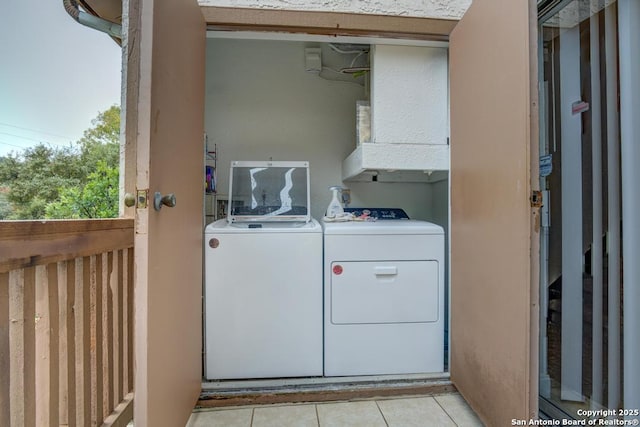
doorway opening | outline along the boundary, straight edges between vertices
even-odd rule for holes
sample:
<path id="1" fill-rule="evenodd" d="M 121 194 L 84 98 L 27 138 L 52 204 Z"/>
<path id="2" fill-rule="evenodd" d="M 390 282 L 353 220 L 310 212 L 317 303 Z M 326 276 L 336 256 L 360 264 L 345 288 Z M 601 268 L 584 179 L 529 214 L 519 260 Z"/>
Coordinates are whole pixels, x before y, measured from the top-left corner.
<path id="1" fill-rule="evenodd" d="M 634 6 L 630 8 L 628 2 L 608 2 L 586 9 L 580 1 L 560 1 L 540 19 L 540 182 L 544 199 L 541 240 L 540 393 L 540 410 L 558 418 L 588 418 L 587 410 L 631 408 L 640 397 L 629 381 L 637 381 L 638 363 L 623 355 L 637 344 L 637 333 L 627 326 L 638 323 L 628 309 L 637 297 L 628 284 L 636 285 L 637 275 L 629 265 L 637 239 L 633 210 L 624 207 L 633 206 L 637 197 L 631 180 L 637 175 L 625 160 L 625 153 L 633 154 L 632 132 L 624 131 L 634 127 L 624 115 L 638 122 L 638 105 L 625 100 L 639 95 L 636 75 L 631 76 L 624 70 L 640 58 L 638 49 L 627 49 L 629 45 L 637 42 L 628 38 L 639 24 Z"/>
<path id="2" fill-rule="evenodd" d="M 359 147 L 361 130 L 358 126 L 359 106 L 370 102 L 370 51 L 373 44 L 408 45 L 433 48 L 443 52 L 446 62 L 446 43 L 404 40 L 253 33 L 209 32 L 207 42 L 205 119 L 207 167 L 215 167 L 216 184 L 208 187 L 216 189 L 205 194 L 205 224 L 223 218 L 228 212 L 229 164 L 236 160 L 310 161 L 311 216 L 321 219 L 331 198 L 327 187 L 338 185 L 349 188 L 349 207 L 402 207 L 411 218 L 433 222 L 445 228 L 448 243 L 449 207 L 448 152 L 446 170 L 418 170 L 404 171 L 363 169 L 357 173 L 345 173 L 345 160 Z M 382 382 L 431 381 L 448 377 L 448 326 L 445 332 L 444 372 L 437 375 L 373 376 L 351 377 L 338 383 L 361 382 Z M 335 379 L 304 378 L 284 381 L 288 385 L 295 383 L 301 386 L 336 383 Z M 445 272 L 445 310 L 440 314 L 448 325 L 448 247 L 443 268 Z M 448 116 L 446 68 L 445 69 L 444 92 L 444 110 Z M 309 69 L 315 65 L 313 54 L 322 56 L 322 66 L 318 69 Z M 219 393 L 220 385 L 204 382 L 202 390 L 214 389 Z M 235 387 L 233 383 L 224 383 L 222 388 L 229 389 Z M 448 136 L 448 118 L 442 124 Z M 283 380 L 273 380 L 266 385 L 281 384 Z M 236 386 L 241 388 L 247 386 L 246 382 Z M 448 146 L 444 137 L 441 145 Z"/>

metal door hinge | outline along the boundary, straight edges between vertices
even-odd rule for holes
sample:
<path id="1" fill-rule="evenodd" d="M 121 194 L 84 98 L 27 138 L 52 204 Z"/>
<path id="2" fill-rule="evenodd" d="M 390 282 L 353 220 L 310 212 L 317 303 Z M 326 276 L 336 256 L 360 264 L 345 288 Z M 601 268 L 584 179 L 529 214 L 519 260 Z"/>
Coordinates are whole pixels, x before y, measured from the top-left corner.
<path id="1" fill-rule="evenodd" d="M 542 192 L 540 191 L 532 191 L 532 193 L 530 199 L 531 207 L 538 208 L 542 207 L 543 199 Z"/>

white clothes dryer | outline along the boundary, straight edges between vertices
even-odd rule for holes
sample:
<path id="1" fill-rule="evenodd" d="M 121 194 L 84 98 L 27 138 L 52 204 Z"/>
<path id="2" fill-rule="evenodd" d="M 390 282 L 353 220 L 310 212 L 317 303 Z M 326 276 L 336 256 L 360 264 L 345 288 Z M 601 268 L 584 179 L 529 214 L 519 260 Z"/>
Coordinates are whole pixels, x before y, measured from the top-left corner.
<path id="1" fill-rule="evenodd" d="M 376 217 L 377 221 L 324 222 L 324 375 L 331 376 L 400 374 L 442 372 L 444 367 L 444 231 L 440 226 L 424 221 L 410 220 L 401 209 L 369 209 L 369 216 Z M 350 209 L 358 217 L 361 213 L 361 209 Z"/>

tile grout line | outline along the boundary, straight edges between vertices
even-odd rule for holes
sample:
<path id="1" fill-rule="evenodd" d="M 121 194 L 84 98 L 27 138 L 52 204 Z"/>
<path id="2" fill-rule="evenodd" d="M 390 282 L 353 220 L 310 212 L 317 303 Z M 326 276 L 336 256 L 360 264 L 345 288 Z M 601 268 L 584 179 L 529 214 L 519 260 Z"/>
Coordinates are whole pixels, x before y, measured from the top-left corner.
<path id="1" fill-rule="evenodd" d="M 377 400 L 373 401 L 375 402 L 376 406 L 378 409 L 383 418 L 383 422 L 384 421 L 386 426 L 389 427 L 389 423 L 387 422 L 386 418 L 379 405 Z"/>
<path id="2" fill-rule="evenodd" d="M 437 396 L 433 396 L 434 401 L 437 403 L 450 419 L 453 423 L 455 426 L 459 427 L 459 426 L 448 411 L 444 407 L 438 400 L 436 397 Z"/>

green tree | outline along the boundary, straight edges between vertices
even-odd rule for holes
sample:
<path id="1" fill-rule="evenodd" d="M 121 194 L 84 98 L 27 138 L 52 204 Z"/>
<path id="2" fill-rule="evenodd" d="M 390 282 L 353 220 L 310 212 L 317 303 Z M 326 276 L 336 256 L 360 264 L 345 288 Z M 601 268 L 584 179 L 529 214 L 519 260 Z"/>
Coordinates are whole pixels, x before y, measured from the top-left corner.
<path id="1" fill-rule="evenodd" d="M 92 127 L 86 130 L 79 141 L 66 147 L 52 147 L 42 144 L 25 150 L 20 154 L 12 153 L 5 157 L 0 157 L 0 185 L 9 189 L 5 194 L 7 201 L 11 204 L 11 208 L 4 211 L 7 219 L 70 218 L 89 218 L 99 214 L 117 216 L 117 212 L 98 208 L 90 216 L 80 213 L 72 215 L 62 214 L 72 212 L 73 199 L 74 195 L 80 198 L 86 197 L 84 188 L 92 181 L 94 186 L 100 186 L 94 181 L 102 179 L 107 180 L 102 186 L 109 187 L 112 173 L 118 174 L 119 156 L 120 108 L 116 105 L 99 114 L 92 122 Z M 118 196 L 117 191 L 106 191 L 104 196 L 113 198 L 106 204 L 117 204 Z M 60 207 L 63 202 L 71 204 L 69 210 L 65 211 Z M 56 207 L 46 208 L 51 203 L 56 203 Z"/>
<path id="2" fill-rule="evenodd" d="M 7 196 L 9 189 L 5 187 L 0 187 L 0 220 L 8 219 L 12 215 L 13 209 L 11 203 L 8 201 Z"/>
<path id="3" fill-rule="evenodd" d="M 53 148 L 41 144 L 27 149 L 20 155 L 11 154 L 0 162 L 0 182 L 8 187 L 7 199 L 13 207 L 13 211 L 8 219 L 29 219 L 44 218 L 46 204 L 57 199 L 60 188 L 78 186 L 83 179 L 83 175 L 78 158 L 71 146 L 62 148 Z"/>
<path id="4" fill-rule="evenodd" d="M 98 161 L 97 169 L 89 175 L 85 187 L 71 187 L 63 188 L 60 192 L 59 200 L 48 204 L 46 208 L 46 218 L 108 218 L 117 217 L 118 211 L 119 174 L 117 168 L 109 167 L 105 161 Z"/>
<path id="5" fill-rule="evenodd" d="M 92 120 L 92 127 L 84 131 L 83 137 L 78 142 L 80 149 L 80 161 L 84 168 L 86 176 L 93 171 L 99 162 L 104 161 L 110 167 L 118 167 L 119 163 L 120 147 L 120 106 L 114 105 L 105 111 L 98 114 L 96 118 Z"/>

